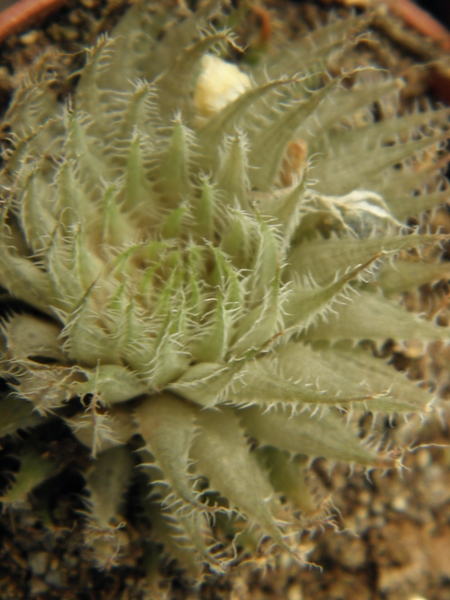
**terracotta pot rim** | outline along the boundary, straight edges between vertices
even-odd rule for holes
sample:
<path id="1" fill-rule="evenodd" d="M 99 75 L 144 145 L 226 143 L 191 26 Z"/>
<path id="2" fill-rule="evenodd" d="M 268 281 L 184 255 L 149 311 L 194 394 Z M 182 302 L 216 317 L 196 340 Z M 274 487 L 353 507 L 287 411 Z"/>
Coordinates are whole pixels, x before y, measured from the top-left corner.
<path id="1" fill-rule="evenodd" d="M 426 11 L 410 0 L 334 0 L 339 3 L 348 6 L 357 6 L 367 8 L 379 6 L 380 2 L 386 6 L 391 12 L 402 19 L 406 25 L 415 29 L 420 33 L 433 39 L 443 50 L 450 51 L 450 31 Z M 0 44 L 11 35 L 22 31 L 37 21 L 47 17 L 65 5 L 69 0 L 18 0 L 15 4 L 0 12 Z"/>
<path id="2" fill-rule="evenodd" d="M 68 0 L 19 0 L 19 1 L 0 12 L 0 43 L 4 42 L 9 36 L 22 31 L 37 21 L 45 18 L 66 4 Z"/>
<path id="3" fill-rule="evenodd" d="M 412 0 L 336 0 L 341 4 L 348 6 L 354 6 L 369 9 L 376 9 L 383 5 L 394 15 L 402 19 L 405 24 L 419 33 L 431 39 L 444 51 L 450 51 L 450 31 L 427 11 L 419 6 Z"/>

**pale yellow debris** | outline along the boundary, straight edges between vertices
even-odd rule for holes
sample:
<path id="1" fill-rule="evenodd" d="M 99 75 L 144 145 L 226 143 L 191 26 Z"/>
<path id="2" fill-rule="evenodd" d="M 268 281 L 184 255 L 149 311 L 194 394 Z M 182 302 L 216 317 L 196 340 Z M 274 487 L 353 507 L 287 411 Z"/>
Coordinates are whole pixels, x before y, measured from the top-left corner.
<path id="1" fill-rule="evenodd" d="M 194 102 L 197 112 L 200 116 L 207 117 L 211 116 L 219 111 L 247 90 L 251 85 L 250 78 L 236 66 L 212 55 L 206 55 L 201 59 L 202 70 L 198 78 L 194 94 Z"/>

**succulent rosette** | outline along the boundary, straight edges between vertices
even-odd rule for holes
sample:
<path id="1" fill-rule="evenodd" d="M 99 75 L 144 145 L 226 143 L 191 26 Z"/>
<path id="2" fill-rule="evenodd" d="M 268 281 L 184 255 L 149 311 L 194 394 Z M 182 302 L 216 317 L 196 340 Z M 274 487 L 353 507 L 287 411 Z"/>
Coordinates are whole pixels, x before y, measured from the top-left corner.
<path id="1" fill-rule="evenodd" d="M 322 457 L 373 467 L 395 466 L 394 458 L 348 425 L 348 415 L 361 411 L 385 414 L 423 412 L 433 397 L 357 343 L 363 340 L 446 340 L 448 331 L 401 308 L 397 295 L 413 286 L 442 278 L 440 235 L 407 227 L 408 219 L 433 210 L 449 197 L 441 167 L 445 163 L 449 109 L 419 109 L 397 117 L 397 97 L 402 84 L 368 63 L 342 73 L 335 66 L 349 54 L 368 24 L 365 16 L 333 21 L 306 37 L 266 51 L 256 63 L 240 59 L 234 35 L 227 25 L 233 18 L 220 6 L 209 4 L 182 18 L 148 2 L 137 1 L 112 33 L 88 51 L 73 98 L 62 103 L 53 90 L 51 74 L 34 72 L 19 86 L 5 120 L 11 133 L 1 176 L 0 276 L 4 292 L 2 370 L 10 389 L 0 402 L 0 435 L 37 425 L 44 419 L 65 419 L 81 442 L 92 448 L 92 464 L 85 477 L 89 494 L 85 534 L 99 564 L 113 564 L 126 544 L 126 531 L 120 529 L 131 483 L 141 486 L 140 508 L 151 523 L 148 537 L 193 573 L 203 561 L 219 572 L 237 551 L 256 552 L 262 536 L 295 555 L 295 534 L 320 509 L 307 489 L 304 472 L 309 458 Z M 13 504 L 54 472 L 52 463 L 32 447 L 33 434 L 21 470 L 2 501 Z M 69 399 L 81 398 L 75 414 L 64 412 Z M 410 251 L 427 246 L 426 263 Z"/>

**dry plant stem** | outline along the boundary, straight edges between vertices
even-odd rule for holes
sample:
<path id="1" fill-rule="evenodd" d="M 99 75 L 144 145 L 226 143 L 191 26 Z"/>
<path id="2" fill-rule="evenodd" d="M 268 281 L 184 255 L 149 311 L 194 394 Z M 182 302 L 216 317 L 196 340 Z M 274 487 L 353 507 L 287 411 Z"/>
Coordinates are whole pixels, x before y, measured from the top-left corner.
<path id="1" fill-rule="evenodd" d="M 437 98 L 447 104 L 450 104 L 450 75 L 447 71 L 434 67 L 431 71 L 430 86 Z"/>
<path id="2" fill-rule="evenodd" d="M 254 14 L 260 19 L 261 23 L 261 34 L 260 32 L 261 40 L 261 44 L 267 44 L 272 36 L 272 23 L 270 15 L 268 11 L 258 6 L 253 6 L 251 9 Z"/>
<path id="3" fill-rule="evenodd" d="M 21 0 L 5 10 L 0 15 L 0 43 L 13 34 L 21 31 L 32 24 L 37 20 L 44 18 L 61 7 L 66 4 L 66 0 Z"/>

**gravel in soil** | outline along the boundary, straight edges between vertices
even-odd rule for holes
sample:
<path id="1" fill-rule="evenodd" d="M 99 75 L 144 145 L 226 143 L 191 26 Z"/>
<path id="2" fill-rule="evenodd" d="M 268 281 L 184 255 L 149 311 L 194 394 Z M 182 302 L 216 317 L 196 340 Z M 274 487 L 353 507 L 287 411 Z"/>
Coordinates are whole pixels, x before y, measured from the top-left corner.
<path id="1" fill-rule="evenodd" d="M 331 511 L 336 526 L 327 525 L 301 540 L 310 561 L 322 567 L 298 567 L 285 553 L 278 556 L 274 567 L 266 571 L 243 565 L 224 580 L 207 581 L 199 592 L 191 592 L 175 584 L 167 598 L 190 600 L 273 600 L 283 598 L 290 600 L 412 600 L 419 596 L 427 600 L 450 600 L 450 465 L 449 434 L 437 419 L 423 425 L 415 449 L 405 454 L 402 470 L 396 471 L 349 474 L 348 468 L 337 464 L 332 470 L 327 462 L 318 459 L 313 465 L 312 474 L 327 492 L 333 491 Z M 38 518 L 26 506 L 20 511 L 6 510 L 0 518 L 0 599 L 7 600 L 34 598 L 38 600 L 55 600 L 63 595 L 65 600 L 110 599 L 137 600 L 149 597 L 143 588 L 144 574 L 139 567 L 143 551 L 138 537 L 130 531 L 130 549 L 119 566 L 108 572 L 97 571 L 90 562 L 88 549 L 83 547 L 80 518 L 75 509 L 81 509 L 69 487 L 66 496 L 60 497 L 53 511 L 60 519 L 44 528 L 45 517 Z"/>

